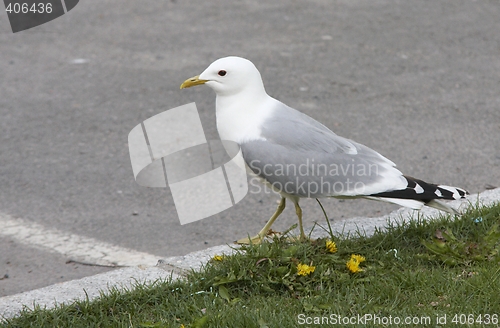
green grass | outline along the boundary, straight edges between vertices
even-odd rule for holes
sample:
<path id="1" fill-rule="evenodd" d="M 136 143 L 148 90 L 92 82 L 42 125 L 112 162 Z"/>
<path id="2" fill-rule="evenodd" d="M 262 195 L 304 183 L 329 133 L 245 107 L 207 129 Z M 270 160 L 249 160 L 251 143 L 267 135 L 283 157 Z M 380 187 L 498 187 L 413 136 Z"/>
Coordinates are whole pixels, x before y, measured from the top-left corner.
<path id="1" fill-rule="evenodd" d="M 50 310 L 36 309 L 23 311 L 22 316 L 4 321 L 4 327 L 182 327 L 294 327 L 307 321 L 303 326 L 327 327 L 342 326 L 342 318 L 371 315 L 380 321 L 357 322 L 353 326 L 379 327 L 394 326 L 397 318 L 415 320 L 415 324 L 406 326 L 468 326 L 498 327 L 500 323 L 500 232 L 500 204 L 490 207 L 472 206 L 462 218 L 453 219 L 445 216 L 429 221 L 418 217 L 406 222 L 389 226 L 385 232 L 378 231 L 371 237 L 359 236 L 347 238 L 332 236 L 339 250 L 331 254 L 325 247 L 326 239 L 302 243 L 291 243 L 285 238 L 277 238 L 271 243 L 245 247 L 232 256 L 224 256 L 220 261 L 212 260 L 199 272 L 191 272 L 184 281 L 158 281 L 151 285 L 137 284 L 132 291 L 120 291 L 115 289 L 93 301 L 82 301 Z M 363 271 L 351 273 L 345 265 L 353 253 L 367 258 L 360 266 Z M 314 272 L 304 276 L 298 275 L 297 266 L 300 262 L 315 267 Z M 314 320 L 326 320 L 323 324 L 314 325 Z"/>

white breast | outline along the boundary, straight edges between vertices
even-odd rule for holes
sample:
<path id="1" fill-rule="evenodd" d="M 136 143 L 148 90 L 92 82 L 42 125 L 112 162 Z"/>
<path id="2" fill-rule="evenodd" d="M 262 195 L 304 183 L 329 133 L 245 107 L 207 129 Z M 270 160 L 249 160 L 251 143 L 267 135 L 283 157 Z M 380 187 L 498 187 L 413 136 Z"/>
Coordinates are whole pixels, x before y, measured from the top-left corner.
<path id="1" fill-rule="evenodd" d="M 266 119 L 272 115 L 274 106 L 276 100 L 268 96 L 260 102 L 253 101 L 245 101 L 240 99 L 236 102 L 226 97 L 217 97 L 216 106 L 216 119 L 217 127 L 221 140 L 230 140 L 239 143 L 251 140 L 266 140 L 261 137 L 261 125 Z M 252 104 L 250 107 L 244 104 Z"/>

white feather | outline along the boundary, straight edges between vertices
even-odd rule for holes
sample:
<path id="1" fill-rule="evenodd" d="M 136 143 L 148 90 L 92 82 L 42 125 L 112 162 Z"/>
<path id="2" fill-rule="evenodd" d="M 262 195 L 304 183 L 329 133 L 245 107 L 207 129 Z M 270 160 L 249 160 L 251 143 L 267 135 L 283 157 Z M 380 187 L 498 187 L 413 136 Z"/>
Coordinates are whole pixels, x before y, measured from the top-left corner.
<path id="1" fill-rule="evenodd" d="M 416 210 L 420 210 L 424 205 L 424 202 L 416 200 L 410 199 L 405 199 L 391 198 L 381 197 L 367 196 L 363 198 L 374 200 L 392 203 L 411 208 Z"/>
<path id="2" fill-rule="evenodd" d="M 452 197 L 457 200 L 461 198 L 460 194 L 459 194 L 457 189 L 454 187 L 443 185 L 439 185 L 438 187 L 442 189 L 448 190 L 449 191 L 453 193 Z"/>
<path id="3" fill-rule="evenodd" d="M 424 193 L 424 189 L 417 183 L 415 187 L 415 192 L 418 194 Z"/>

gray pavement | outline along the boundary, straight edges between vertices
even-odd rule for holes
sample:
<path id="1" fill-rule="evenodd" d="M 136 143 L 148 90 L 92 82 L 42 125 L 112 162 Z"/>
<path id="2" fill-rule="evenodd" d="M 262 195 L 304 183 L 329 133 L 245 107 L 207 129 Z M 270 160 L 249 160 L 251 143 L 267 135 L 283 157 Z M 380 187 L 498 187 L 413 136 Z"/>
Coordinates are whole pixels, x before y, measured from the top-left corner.
<path id="1" fill-rule="evenodd" d="M 197 104 L 208 139 L 215 139 L 214 94 L 207 88 L 178 90 L 182 81 L 200 72 L 214 60 L 227 55 L 238 55 L 251 59 L 261 71 L 268 91 L 271 95 L 321 121 L 340 135 L 353 139 L 377 150 L 395 162 L 404 173 L 429 181 L 453 185 L 478 193 L 489 186 L 500 186 L 500 10 L 500 3 L 493 1 L 450 0 L 415 2 L 372 0 L 285 2 L 247 1 L 82 1 L 69 13 L 47 24 L 14 34 L 10 30 L 6 13 L 0 15 L 0 212 L 45 226 L 162 257 L 177 256 L 228 242 L 258 231 L 273 212 L 277 196 L 251 193 L 238 205 L 210 218 L 180 226 L 169 189 L 149 189 L 138 186 L 133 179 L 127 144 L 127 133 L 141 121 L 158 113 L 193 101 Z M 58 282 L 104 272 L 110 268 L 68 264 L 66 256 L 22 245 L 0 233 L 0 278 L 0 297 L 42 287 Z M 327 212 L 336 220 L 362 216 L 373 217 L 388 213 L 398 207 L 377 202 L 328 200 L 324 202 Z M 303 201 L 305 225 L 322 220 L 322 214 L 314 201 Z M 295 222 L 294 210 L 289 208 L 276 224 L 276 230 L 285 229 Z"/>

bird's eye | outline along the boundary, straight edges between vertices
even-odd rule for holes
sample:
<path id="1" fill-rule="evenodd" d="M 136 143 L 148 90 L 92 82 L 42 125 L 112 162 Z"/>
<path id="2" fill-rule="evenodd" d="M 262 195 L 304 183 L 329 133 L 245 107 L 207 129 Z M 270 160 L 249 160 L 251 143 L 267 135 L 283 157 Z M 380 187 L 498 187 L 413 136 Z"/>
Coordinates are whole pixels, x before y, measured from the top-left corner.
<path id="1" fill-rule="evenodd" d="M 224 70 L 220 70 L 218 73 L 219 76 L 225 76 L 227 72 Z"/>

